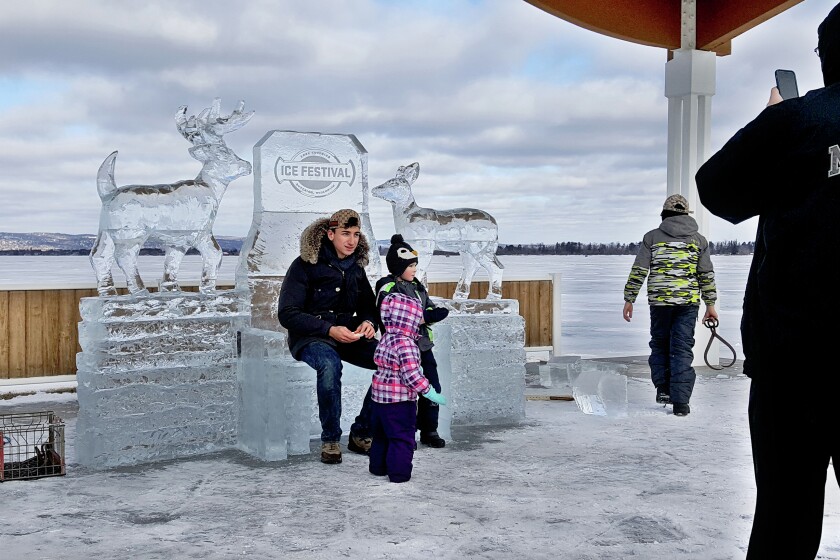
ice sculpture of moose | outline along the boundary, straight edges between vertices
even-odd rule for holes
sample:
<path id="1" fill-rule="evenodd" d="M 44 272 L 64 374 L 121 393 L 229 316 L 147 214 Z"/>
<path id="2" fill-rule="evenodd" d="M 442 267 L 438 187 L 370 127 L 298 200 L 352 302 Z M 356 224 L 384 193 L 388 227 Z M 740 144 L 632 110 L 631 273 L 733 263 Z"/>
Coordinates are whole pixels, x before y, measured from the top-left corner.
<path id="1" fill-rule="evenodd" d="M 407 166 L 400 166 L 394 178 L 372 189 L 372 194 L 391 203 L 396 231 L 418 252 L 418 278 L 426 285 L 426 273 L 435 248 L 460 253 L 463 269 L 452 299 L 469 299 L 471 281 L 481 265 L 487 272 L 489 279 L 488 299 L 501 299 L 503 266 L 496 256 L 498 244 L 498 230 L 496 220 L 489 214 L 481 210 L 469 208 L 438 210 L 417 206 L 412 191 L 412 185 L 419 174 L 419 163 L 415 162 Z"/>
<path id="2" fill-rule="evenodd" d="M 177 279 L 180 262 L 189 249 L 195 247 L 202 256 L 203 266 L 199 289 L 203 294 L 215 290 L 217 272 L 223 254 L 211 231 L 220 202 L 230 181 L 251 174 L 251 164 L 237 156 L 224 142 L 223 136 L 244 126 L 253 117 L 254 111 L 243 113 L 244 102 L 240 101 L 235 110 L 228 116 L 220 116 L 221 100 L 216 98 L 210 107 L 205 109 L 197 116 L 186 117 L 187 106 L 179 107 L 175 117 L 177 129 L 192 145 L 189 154 L 204 165 L 196 178 L 168 184 L 115 186 L 114 173 L 117 150 L 110 154 L 99 168 L 97 179 L 98 191 L 102 204 L 98 236 L 89 257 L 97 277 L 97 288 L 100 296 L 116 295 L 112 273 L 115 261 L 125 275 L 128 289 L 131 294 L 145 293 L 145 288 L 137 267 L 137 258 L 143 244 L 150 239 L 161 243 L 165 248 L 164 271 L 160 291 L 175 291 L 180 290 Z"/>

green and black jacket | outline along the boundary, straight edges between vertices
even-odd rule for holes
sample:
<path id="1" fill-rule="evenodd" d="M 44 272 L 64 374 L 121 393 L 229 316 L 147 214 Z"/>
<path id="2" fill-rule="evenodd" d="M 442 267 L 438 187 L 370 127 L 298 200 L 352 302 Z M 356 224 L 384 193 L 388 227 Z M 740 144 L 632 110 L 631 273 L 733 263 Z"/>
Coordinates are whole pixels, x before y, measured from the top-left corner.
<path id="1" fill-rule="evenodd" d="M 646 279 L 648 303 L 653 306 L 678 305 L 699 305 L 701 300 L 709 306 L 714 305 L 717 297 L 713 267 L 706 238 L 699 234 L 697 222 L 689 214 L 664 218 L 659 227 L 645 234 L 624 289 L 624 298 L 626 302 L 634 303 Z"/>
<path id="2" fill-rule="evenodd" d="M 376 295 L 376 307 L 378 311 L 384 297 L 390 293 L 399 293 L 419 299 L 424 313 L 424 323 L 420 325 L 420 338 L 416 341 L 421 352 L 429 350 L 434 346 L 431 325 L 444 319 L 448 314 L 448 310 L 444 308 L 435 306 L 431 300 L 425 287 L 416 279 L 408 282 L 392 275 L 388 275 L 378 280 L 375 287 Z"/>

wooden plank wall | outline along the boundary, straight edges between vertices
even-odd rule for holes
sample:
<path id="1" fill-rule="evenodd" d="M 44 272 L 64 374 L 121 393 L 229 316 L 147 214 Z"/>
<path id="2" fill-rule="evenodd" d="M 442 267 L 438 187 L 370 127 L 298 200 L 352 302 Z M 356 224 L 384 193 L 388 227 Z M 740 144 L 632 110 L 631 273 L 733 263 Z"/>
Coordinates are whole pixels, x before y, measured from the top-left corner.
<path id="1" fill-rule="evenodd" d="M 519 303 L 519 314 L 525 318 L 525 347 L 544 347 L 552 345 L 552 316 L 553 304 L 551 280 L 538 280 L 506 281 L 502 284 L 502 299 L 516 299 Z M 429 294 L 438 297 L 451 298 L 455 291 L 457 282 L 443 282 L 429 284 Z M 470 294 L 471 298 L 484 299 L 488 293 L 489 282 L 472 282 Z"/>
<path id="2" fill-rule="evenodd" d="M 96 297 L 96 289 L 57 289 L 53 290 L 0 291 L 0 379 L 76 374 L 76 354 L 82 350 L 78 344 L 79 302 L 83 297 Z M 552 304 L 551 280 L 532 280 L 528 281 L 508 281 L 503 283 L 503 298 L 519 300 L 520 314 L 525 318 L 526 347 L 551 346 Z M 456 282 L 430 283 L 429 290 L 432 296 L 451 297 L 455 290 Z M 485 298 L 488 288 L 488 282 L 472 283 L 471 297 Z M 184 287 L 189 291 L 196 291 L 198 287 Z M 220 289 L 229 289 L 233 286 L 219 286 Z"/>

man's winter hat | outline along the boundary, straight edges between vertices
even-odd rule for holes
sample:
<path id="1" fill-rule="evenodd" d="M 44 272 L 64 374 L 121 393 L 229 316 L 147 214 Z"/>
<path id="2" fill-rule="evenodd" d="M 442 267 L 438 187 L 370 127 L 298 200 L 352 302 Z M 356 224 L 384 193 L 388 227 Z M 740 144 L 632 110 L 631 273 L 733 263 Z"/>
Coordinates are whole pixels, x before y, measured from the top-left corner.
<path id="1" fill-rule="evenodd" d="M 394 234 L 390 239 L 391 244 L 387 253 L 386 262 L 389 272 L 395 276 L 400 276 L 410 264 L 418 262 L 418 254 L 403 238 L 401 234 Z"/>
<path id="2" fill-rule="evenodd" d="M 689 208 L 688 201 L 681 195 L 675 194 L 667 197 L 663 205 L 663 211 L 668 211 L 683 214 L 689 214 Z"/>
<path id="3" fill-rule="evenodd" d="M 821 61 L 824 83 L 827 86 L 840 82 L 840 3 L 830 11 L 828 15 L 818 28 L 818 53 Z"/>
<path id="4" fill-rule="evenodd" d="M 338 228 L 342 228 L 361 227 L 361 222 L 359 214 L 355 211 L 351 209 L 343 209 L 334 213 L 329 219 L 329 229 Z"/>

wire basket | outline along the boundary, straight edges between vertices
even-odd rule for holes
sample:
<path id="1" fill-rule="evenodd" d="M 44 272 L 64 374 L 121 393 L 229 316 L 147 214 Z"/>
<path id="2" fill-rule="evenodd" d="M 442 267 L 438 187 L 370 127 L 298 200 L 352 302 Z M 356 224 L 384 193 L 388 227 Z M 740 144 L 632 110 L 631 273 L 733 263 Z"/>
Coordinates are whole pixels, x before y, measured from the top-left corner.
<path id="1" fill-rule="evenodd" d="M 32 479 L 44 477 L 65 475 L 65 427 L 62 419 L 49 410 L 44 412 L 5 414 L 0 415 L 0 463 L 3 467 L 0 471 L 0 482 L 11 480 Z"/>

